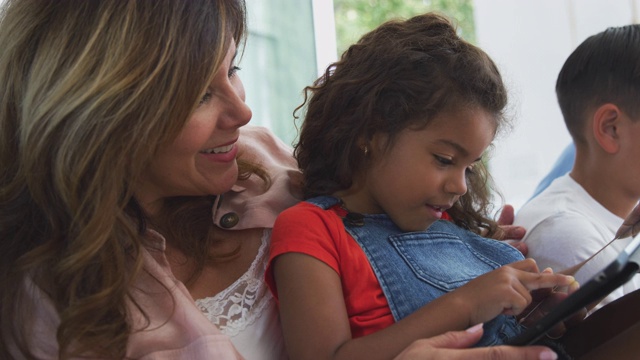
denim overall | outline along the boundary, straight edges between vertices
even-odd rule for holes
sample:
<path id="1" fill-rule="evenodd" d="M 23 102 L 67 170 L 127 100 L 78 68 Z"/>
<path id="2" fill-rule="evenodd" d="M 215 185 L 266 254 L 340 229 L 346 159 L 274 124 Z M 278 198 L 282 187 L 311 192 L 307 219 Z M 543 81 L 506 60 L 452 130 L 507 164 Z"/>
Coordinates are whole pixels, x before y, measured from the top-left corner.
<path id="1" fill-rule="evenodd" d="M 366 255 L 386 297 L 395 320 L 399 320 L 414 312 L 423 305 L 465 284 L 476 277 L 506 264 L 523 259 L 522 254 L 511 246 L 497 241 L 483 238 L 448 221 L 438 220 L 425 231 L 417 232 L 404 232 L 396 226 L 386 214 L 369 214 L 360 221 L 349 221 L 347 216 L 343 222 L 347 231 L 361 247 Z M 485 346 L 502 344 L 509 338 L 518 334 L 522 330 L 513 316 L 500 315 L 494 319 L 484 324 L 484 336 L 475 346 Z M 341 201 L 335 197 L 320 196 L 306 201 L 326 210 Z"/>

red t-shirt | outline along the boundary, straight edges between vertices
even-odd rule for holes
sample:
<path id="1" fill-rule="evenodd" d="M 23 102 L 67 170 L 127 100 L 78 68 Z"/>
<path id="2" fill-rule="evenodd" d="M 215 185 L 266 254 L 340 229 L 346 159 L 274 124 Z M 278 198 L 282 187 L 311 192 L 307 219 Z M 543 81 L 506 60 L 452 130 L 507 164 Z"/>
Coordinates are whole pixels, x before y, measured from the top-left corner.
<path id="1" fill-rule="evenodd" d="M 347 214 L 338 204 L 326 211 L 317 206 L 302 202 L 281 213 L 276 220 L 272 233 L 270 254 L 266 277 L 266 282 L 277 300 L 277 294 L 271 266 L 274 258 L 282 254 L 294 252 L 309 255 L 323 262 L 332 268 L 341 277 L 344 298 L 353 338 L 364 336 L 376 332 L 393 324 L 394 319 L 385 296 L 366 256 L 356 241 L 346 232 L 341 217 Z"/>

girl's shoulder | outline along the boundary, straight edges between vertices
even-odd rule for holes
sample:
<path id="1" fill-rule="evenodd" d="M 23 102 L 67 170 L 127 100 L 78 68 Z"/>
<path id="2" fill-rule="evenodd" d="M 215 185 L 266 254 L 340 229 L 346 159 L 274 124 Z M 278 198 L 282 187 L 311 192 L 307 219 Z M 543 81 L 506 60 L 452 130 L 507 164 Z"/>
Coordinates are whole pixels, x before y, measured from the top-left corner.
<path id="1" fill-rule="evenodd" d="M 338 227 L 342 227 L 341 225 L 340 208 L 339 203 L 332 204 L 327 206 L 320 206 L 313 201 L 315 198 L 306 201 L 302 201 L 291 207 L 282 211 L 276 220 L 275 229 L 282 226 L 300 226 L 307 227 L 316 224 L 333 225 Z"/>

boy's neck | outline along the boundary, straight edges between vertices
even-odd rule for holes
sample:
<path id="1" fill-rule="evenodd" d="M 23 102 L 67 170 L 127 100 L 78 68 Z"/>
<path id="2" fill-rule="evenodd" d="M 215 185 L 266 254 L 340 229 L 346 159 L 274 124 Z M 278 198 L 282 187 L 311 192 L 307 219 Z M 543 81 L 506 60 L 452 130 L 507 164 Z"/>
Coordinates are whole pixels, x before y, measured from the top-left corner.
<path id="1" fill-rule="evenodd" d="M 624 219 L 639 201 L 629 196 L 625 189 L 621 187 L 619 181 L 621 169 L 615 169 L 612 162 L 603 160 L 600 155 L 592 154 L 586 156 L 577 150 L 575 163 L 570 175 L 575 181 L 583 187 L 591 197 L 612 213 Z"/>

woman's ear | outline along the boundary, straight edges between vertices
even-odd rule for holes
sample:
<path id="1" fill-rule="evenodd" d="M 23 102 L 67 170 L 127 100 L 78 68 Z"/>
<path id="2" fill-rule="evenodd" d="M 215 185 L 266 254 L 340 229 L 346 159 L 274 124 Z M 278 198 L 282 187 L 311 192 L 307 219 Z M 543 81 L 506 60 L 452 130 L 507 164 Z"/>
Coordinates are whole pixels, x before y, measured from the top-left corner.
<path id="1" fill-rule="evenodd" d="M 594 137 L 599 146 L 606 152 L 612 154 L 617 153 L 620 147 L 619 140 L 619 129 L 622 113 L 620 109 L 614 104 L 606 103 L 597 108 L 593 115 L 593 124 L 592 128 Z"/>

